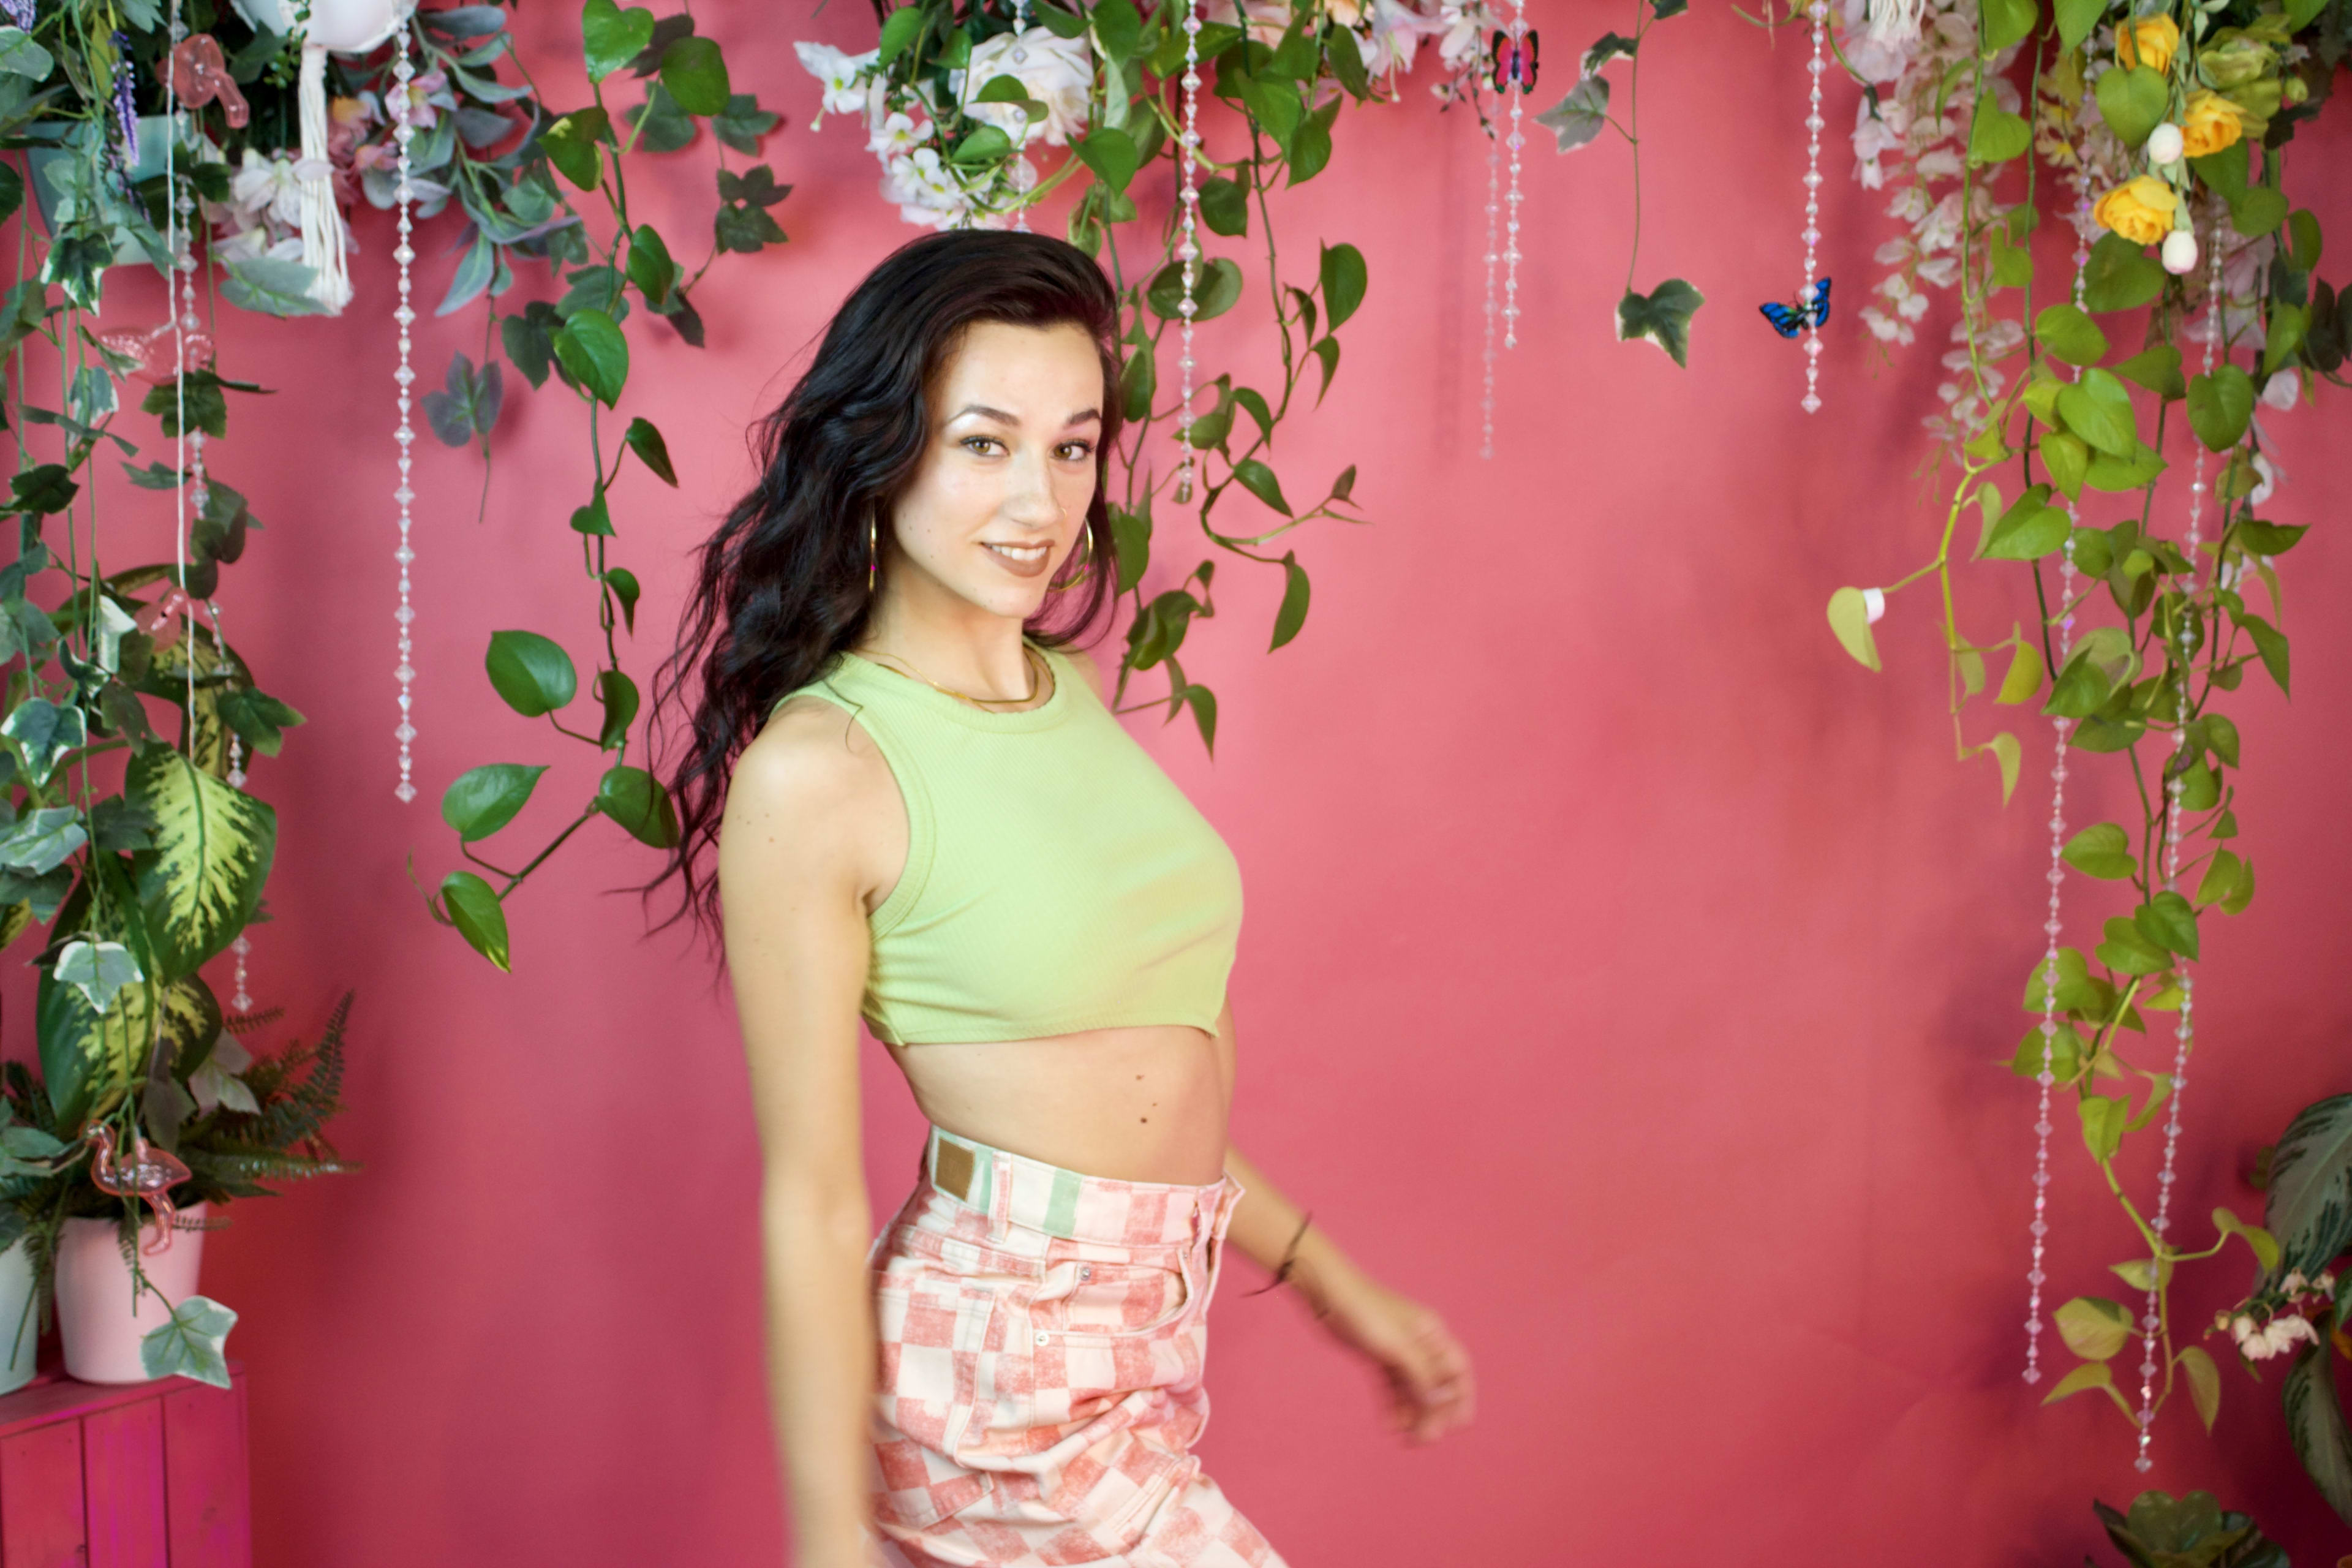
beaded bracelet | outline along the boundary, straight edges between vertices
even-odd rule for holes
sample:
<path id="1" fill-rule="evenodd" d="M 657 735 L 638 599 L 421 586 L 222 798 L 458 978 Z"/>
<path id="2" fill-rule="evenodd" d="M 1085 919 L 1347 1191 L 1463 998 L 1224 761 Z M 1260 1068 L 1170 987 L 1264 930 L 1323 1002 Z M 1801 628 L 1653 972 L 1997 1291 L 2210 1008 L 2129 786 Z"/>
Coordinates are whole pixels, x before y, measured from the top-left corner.
<path id="1" fill-rule="evenodd" d="M 1297 1247 L 1312 1220 L 1312 1211 L 1307 1211 L 1282 1259 L 1267 1284 L 1255 1290 L 1244 1292 L 1244 1296 L 1252 1296 L 1272 1290 L 1286 1282 L 1295 1264 Z M 1326 1314 L 1318 1306 L 1316 1314 L 1318 1318 Z"/>

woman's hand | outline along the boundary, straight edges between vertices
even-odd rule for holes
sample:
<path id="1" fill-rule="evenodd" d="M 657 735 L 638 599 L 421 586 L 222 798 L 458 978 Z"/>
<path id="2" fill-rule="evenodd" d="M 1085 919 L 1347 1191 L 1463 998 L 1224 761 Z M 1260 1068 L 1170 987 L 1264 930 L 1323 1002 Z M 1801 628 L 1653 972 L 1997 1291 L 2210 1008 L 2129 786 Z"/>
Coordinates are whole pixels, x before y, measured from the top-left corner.
<path id="1" fill-rule="evenodd" d="M 1382 1371 L 1390 1387 L 1390 1425 L 1415 1443 L 1424 1443 L 1471 1421 L 1475 1405 L 1474 1382 L 1469 1355 L 1434 1310 L 1388 1289 L 1359 1272 L 1326 1290 L 1320 1321 L 1343 1342 L 1362 1353 Z"/>

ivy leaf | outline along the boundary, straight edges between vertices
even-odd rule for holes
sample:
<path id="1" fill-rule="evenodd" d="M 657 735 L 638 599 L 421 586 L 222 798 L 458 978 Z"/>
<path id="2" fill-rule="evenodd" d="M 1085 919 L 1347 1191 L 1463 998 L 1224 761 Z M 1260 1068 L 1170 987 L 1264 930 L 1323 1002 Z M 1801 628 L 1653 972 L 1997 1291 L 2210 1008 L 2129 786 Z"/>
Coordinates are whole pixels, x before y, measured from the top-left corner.
<path id="1" fill-rule="evenodd" d="M 2199 955 L 2199 937 L 2195 913 L 2186 899 L 2176 891 L 2163 890 L 2134 912 L 2134 922 L 2140 934 L 2173 952 L 2194 961 Z"/>
<path id="2" fill-rule="evenodd" d="M 1647 297 L 1629 290 L 1617 305 L 1616 334 L 1620 342 L 1644 338 L 1667 352 L 1678 366 L 1686 366 L 1687 334 L 1691 317 L 1705 301 L 1704 294 L 1685 280 L 1669 278 Z"/>
<path id="3" fill-rule="evenodd" d="M 2096 241 L 2084 270 L 2084 308 L 2097 314 L 2135 309 L 2153 301 L 2162 291 L 2168 276 L 2158 262 L 2146 255 L 2143 249 L 2117 234 L 2106 233 Z"/>
<path id="4" fill-rule="evenodd" d="M 2186 396 L 2186 384 L 2181 374 L 2181 354 L 2177 347 L 2168 343 L 2158 343 L 2112 367 L 2116 374 L 2155 393 L 2167 401 L 2179 400 Z"/>
<path id="5" fill-rule="evenodd" d="M 636 148 L 648 153 L 660 153 L 677 151 L 692 143 L 696 135 L 696 121 L 683 110 L 659 80 L 649 83 L 645 102 L 623 110 L 636 134 Z"/>
<path id="6" fill-rule="evenodd" d="M 1866 596 L 1862 589 L 1849 586 L 1835 590 L 1827 605 L 1827 616 L 1832 629 L 1847 652 L 1865 668 L 1877 672 L 1882 667 L 1870 627 Z"/>
<path id="7" fill-rule="evenodd" d="M 1236 181 L 1214 175 L 1203 183 L 1199 193 L 1199 205 L 1202 217 L 1213 232 L 1226 237 L 1244 237 L 1247 232 L 1248 212 L 1247 192 Z"/>
<path id="8" fill-rule="evenodd" d="M 629 64 L 652 40 L 656 19 L 650 10 L 634 6 L 622 11 L 613 0 L 585 0 L 583 9 L 583 57 L 589 80 L 599 82 Z"/>
<path id="9" fill-rule="evenodd" d="M 495 690 L 515 711 L 526 717 L 541 716 L 567 705 L 576 693 L 576 669 L 567 653 L 557 644 L 541 635 L 522 630 L 494 631 L 486 656 L 486 669 Z"/>
<path id="10" fill-rule="evenodd" d="M 2054 1310 L 2053 1319 L 2069 1349 L 2087 1360 L 2105 1362 L 2120 1352 L 2130 1338 L 2131 1314 L 2121 1304 L 2104 1299 L 2084 1297 L 2070 1300 Z"/>
<path id="11" fill-rule="evenodd" d="M 2036 318 L 2033 334 L 2044 350 L 2063 362 L 2078 366 L 2095 365 L 2109 350 L 2105 335 L 2085 312 L 2070 304 L 2061 303 L 2045 308 Z"/>
<path id="12" fill-rule="evenodd" d="M 225 1389 L 232 1385 L 225 1356 L 225 1340 L 238 1319 L 236 1311 L 200 1295 L 190 1295 L 175 1305 L 165 1321 L 142 1337 L 141 1347 L 142 1369 L 151 1380 L 175 1375 Z"/>
<path id="13" fill-rule="evenodd" d="M 444 820 L 468 844 L 488 837 L 505 827 L 529 801 L 546 766 L 506 763 L 479 765 L 460 775 L 445 792 L 440 809 Z"/>
<path id="14" fill-rule="evenodd" d="M 1639 39 L 1627 37 L 1612 31 L 1603 35 L 1582 56 L 1580 68 L 1581 76 L 1589 79 L 1616 58 L 1634 58 Z"/>
<path id="15" fill-rule="evenodd" d="M 1336 331 L 1359 308 L 1368 289 L 1367 268 L 1363 257 L 1354 246 L 1346 244 L 1321 247 L 1319 264 L 1319 285 L 1324 300 L 1328 321 L 1327 331 Z"/>
<path id="16" fill-rule="evenodd" d="M 655 848 L 671 848 L 678 840 L 679 828 L 671 797 L 663 784 L 646 770 L 622 764 L 609 769 L 600 781 L 594 805 L 596 809 L 610 817 L 638 840 Z"/>
<path id="17" fill-rule="evenodd" d="M 2102 118 L 2126 148 L 2137 149 L 2163 120 L 2169 102 L 2170 85 L 2166 76 L 2144 65 L 2112 68 L 2099 77 L 2095 92 Z"/>
<path id="18" fill-rule="evenodd" d="M 538 142 L 557 171 L 582 191 L 597 190 L 601 178 L 603 155 L 600 143 L 610 138 L 610 117 L 600 108 L 589 107 L 563 116 L 541 131 Z"/>
<path id="19" fill-rule="evenodd" d="M 1269 651 L 1279 648 L 1296 637 L 1302 627 L 1309 608 L 1310 586 L 1307 574 L 1296 561 L 1295 552 L 1286 552 L 1282 561 L 1286 574 L 1285 593 L 1275 622 Z"/>
<path id="20" fill-rule="evenodd" d="M 625 435 L 625 441 L 651 472 L 667 485 L 676 487 L 678 481 L 663 437 L 656 426 L 642 416 L 633 419 Z"/>
<path id="21" fill-rule="evenodd" d="M 289 317 L 325 313 L 327 307 L 310 293 L 317 279 L 314 269 L 298 261 L 280 258 L 258 257 L 226 263 L 222 296 L 240 309 L 262 314 Z"/>
<path id="22" fill-rule="evenodd" d="M 1234 465 L 1234 479 L 1264 503 L 1286 516 L 1296 515 L 1283 495 L 1276 477 L 1272 469 L 1264 463 L 1253 458 L 1244 458 Z"/>
<path id="23" fill-rule="evenodd" d="M 715 41 L 698 37 L 686 37 L 669 45 L 661 57 L 660 79 L 679 106 L 688 112 L 708 118 L 726 112 L 731 95 L 728 73 L 720 48 Z"/>
<path id="24" fill-rule="evenodd" d="M 1983 47 L 1988 51 L 1998 50 L 2021 41 L 2032 31 L 2039 19 L 2039 6 L 2035 0 L 1983 0 L 1980 15 Z"/>
<path id="25" fill-rule="evenodd" d="M 2208 449 L 2218 452 L 2229 449 L 2242 438 L 2251 418 L 2255 397 L 2252 378 L 2241 367 L 2224 363 L 2210 374 L 2200 374 L 2191 378 L 2187 388 L 2187 409 L 2192 430 Z"/>
<path id="26" fill-rule="evenodd" d="M 2172 966 L 2169 952 L 2143 934 L 2133 919 L 2115 916 L 2104 923 L 2105 940 L 2097 946 L 2095 953 L 2107 967 L 2120 973 L 2141 975 L 2162 973 Z"/>
<path id="27" fill-rule="evenodd" d="M 758 156 L 761 140 L 780 123 L 780 115 L 759 109 L 754 94 L 730 94 L 727 109 L 710 121 L 713 132 L 723 145 L 749 156 Z"/>
<path id="28" fill-rule="evenodd" d="M 649 224 L 638 226 L 632 234 L 626 267 L 629 280 L 637 286 L 649 306 L 657 310 L 664 304 L 677 278 L 678 269 L 659 233 Z"/>
<path id="29" fill-rule="evenodd" d="M 611 317 L 594 309 L 577 311 L 551 335 L 555 357 L 596 399 L 609 407 L 615 405 L 628 374 L 629 356 L 626 342 Z"/>
<path id="30" fill-rule="evenodd" d="M 640 595 L 640 587 L 633 573 L 625 568 L 612 567 L 602 574 L 602 580 L 607 584 L 621 605 L 626 628 L 634 634 L 634 611 Z"/>
<path id="31" fill-rule="evenodd" d="M 2116 458 L 2130 458 L 2140 448 L 2129 395 L 2111 373 L 2096 369 L 2086 371 L 2081 381 L 2059 390 L 2055 408 L 2068 428 L 2095 450 Z"/>
<path id="32" fill-rule="evenodd" d="M 1607 122 L 1610 86 L 1606 78 L 1589 76 L 1582 79 L 1551 109 L 1535 116 L 1537 121 L 1554 132 L 1558 152 L 1567 153 L 1591 143 Z"/>
<path id="33" fill-rule="evenodd" d="M 2079 47 L 2095 28 L 2106 11 L 2108 0 L 2053 0 L 2053 13 L 2059 35 L 2061 53 Z"/>
<path id="34" fill-rule="evenodd" d="M 2084 829 L 2071 839 L 2062 850 L 2063 858 L 2087 875 L 2103 879 L 2121 879 L 2130 877 L 2138 868 L 2130 851 L 2130 841 L 2125 829 L 2116 824 L 2102 823 Z"/>
<path id="35" fill-rule="evenodd" d="M 1140 164 L 1140 155 L 1132 138 L 1124 132 L 1105 126 L 1070 143 L 1080 159 L 1112 192 L 1123 195 Z"/>
<path id="36" fill-rule="evenodd" d="M 448 920 L 473 947 L 502 972 L 510 972 L 509 927 L 498 895 L 481 877 L 467 870 L 450 871 L 440 885 L 439 896 Z"/>
<path id="37" fill-rule="evenodd" d="M 1971 165 L 1979 166 L 2008 162 L 2021 156 L 2031 145 L 2032 128 L 2022 116 L 2001 110 L 1988 95 L 1979 99 L 1969 134 L 1968 160 Z"/>

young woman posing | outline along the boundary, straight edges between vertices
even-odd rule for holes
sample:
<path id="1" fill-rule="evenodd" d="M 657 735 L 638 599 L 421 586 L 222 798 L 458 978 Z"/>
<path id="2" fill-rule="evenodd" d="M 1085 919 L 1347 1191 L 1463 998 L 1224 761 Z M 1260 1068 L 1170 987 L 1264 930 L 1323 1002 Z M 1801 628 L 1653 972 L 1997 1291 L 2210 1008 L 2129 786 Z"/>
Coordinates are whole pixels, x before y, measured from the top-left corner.
<path id="1" fill-rule="evenodd" d="M 872 1564 L 1280 1564 L 1189 1451 L 1207 1417 L 1205 1314 L 1228 1243 L 1298 1289 L 1324 1325 L 1387 1374 L 1395 1426 L 1425 1441 L 1471 1416 L 1469 1359 L 1433 1312 L 1373 1282 L 1227 1141 L 1236 1032 L 1224 989 L 1240 921 L 1240 878 L 1224 844 L 1103 707 L 1092 665 L 1065 645 L 1102 616 L 1113 571 L 1103 476 L 1119 419 L 1115 295 L 1083 252 L 1041 235 L 961 231 L 914 241 L 881 264 L 840 310 L 806 375 L 762 427 L 762 479 L 706 544 L 676 668 L 702 676 L 691 752 L 677 773 L 688 906 L 723 929 L 763 1151 L 771 1379 L 800 1568 Z M 860 1143 L 859 1017 L 887 1047 L 930 1123 L 915 1192 L 872 1245 Z M 716 839 L 716 887 L 693 863 Z"/>

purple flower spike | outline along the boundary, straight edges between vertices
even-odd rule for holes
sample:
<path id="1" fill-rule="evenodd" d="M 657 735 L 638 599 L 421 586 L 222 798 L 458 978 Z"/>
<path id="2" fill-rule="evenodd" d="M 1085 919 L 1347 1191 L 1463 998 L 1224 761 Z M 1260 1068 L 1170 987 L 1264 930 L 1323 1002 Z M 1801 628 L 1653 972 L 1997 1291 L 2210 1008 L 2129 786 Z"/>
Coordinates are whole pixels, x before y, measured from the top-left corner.
<path id="1" fill-rule="evenodd" d="M 37 5 L 37 0 L 0 0 L 0 14 L 5 14 L 10 23 L 23 30 L 29 31 L 35 26 Z"/>
<path id="2" fill-rule="evenodd" d="M 138 118 L 134 97 L 133 71 L 127 56 L 128 38 L 124 33 L 116 30 L 111 37 L 118 53 L 113 79 L 112 109 L 122 142 L 124 161 L 134 168 L 139 160 Z M 21 0 L 29 6 L 33 0 Z"/>

